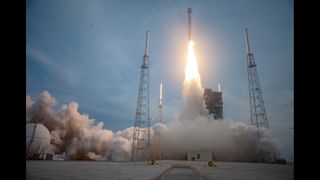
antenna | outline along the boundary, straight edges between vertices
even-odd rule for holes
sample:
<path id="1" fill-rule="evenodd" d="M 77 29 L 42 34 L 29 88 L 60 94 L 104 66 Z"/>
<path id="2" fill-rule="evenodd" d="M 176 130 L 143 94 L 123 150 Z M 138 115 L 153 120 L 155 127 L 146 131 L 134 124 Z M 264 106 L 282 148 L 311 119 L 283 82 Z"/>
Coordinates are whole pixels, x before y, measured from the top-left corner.
<path id="1" fill-rule="evenodd" d="M 146 31 L 146 35 L 145 48 L 145 52 L 143 57 L 143 61 L 142 68 L 148 68 L 148 60 L 149 58 L 148 53 L 148 49 L 149 35 L 149 31 Z"/>
<path id="2" fill-rule="evenodd" d="M 247 28 L 245 28 L 245 37 L 246 41 L 247 53 L 250 54 L 251 54 L 249 43 L 248 32 L 247 33 Z"/>
<path id="3" fill-rule="evenodd" d="M 145 54 L 143 55 L 148 56 L 148 47 L 149 35 L 149 31 L 146 31 L 146 35 L 145 48 Z"/>

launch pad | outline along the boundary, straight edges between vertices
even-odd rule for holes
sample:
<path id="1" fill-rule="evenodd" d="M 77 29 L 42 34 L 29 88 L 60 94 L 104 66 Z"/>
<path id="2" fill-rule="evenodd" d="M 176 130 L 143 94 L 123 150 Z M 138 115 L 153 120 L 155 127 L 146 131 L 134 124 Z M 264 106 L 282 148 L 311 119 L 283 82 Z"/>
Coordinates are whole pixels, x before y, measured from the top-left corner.
<path id="1" fill-rule="evenodd" d="M 84 180 L 95 179 L 129 179 L 133 180 L 137 179 L 155 179 L 161 176 L 161 179 L 169 179 L 171 176 L 174 180 L 180 177 L 186 177 L 185 174 L 192 174 L 192 170 L 186 168 L 182 168 L 188 166 L 194 168 L 203 177 L 207 179 L 241 180 L 253 180 L 257 179 L 264 180 L 284 180 L 293 179 L 293 165 L 268 164 L 264 163 L 252 163 L 230 162 L 216 162 L 217 167 L 211 167 L 207 166 L 207 162 L 185 161 L 177 161 L 166 160 L 162 161 L 158 161 L 158 165 L 149 165 L 145 162 L 124 162 L 90 161 L 26 161 L 26 179 L 45 179 L 49 180 L 70 179 L 80 179 Z M 176 169 L 166 174 L 165 170 L 172 167 Z M 195 177 L 192 176 L 188 176 L 187 180 Z M 160 175 L 164 173 L 164 177 Z M 179 166 L 183 169 L 178 169 Z"/>

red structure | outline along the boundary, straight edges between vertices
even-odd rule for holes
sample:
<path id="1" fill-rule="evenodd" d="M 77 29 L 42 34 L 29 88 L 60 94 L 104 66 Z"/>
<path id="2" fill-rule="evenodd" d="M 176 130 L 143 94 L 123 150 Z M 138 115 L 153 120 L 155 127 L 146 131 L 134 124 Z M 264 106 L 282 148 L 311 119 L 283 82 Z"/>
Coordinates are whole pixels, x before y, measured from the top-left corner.
<path id="1" fill-rule="evenodd" d="M 204 98 L 206 106 L 209 111 L 209 115 L 210 115 L 215 119 L 223 119 L 223 105 L 222 96 L 222 92 L 219 92 L 213 91 L 209 88 L 206 88 L 204 94 Z"/>

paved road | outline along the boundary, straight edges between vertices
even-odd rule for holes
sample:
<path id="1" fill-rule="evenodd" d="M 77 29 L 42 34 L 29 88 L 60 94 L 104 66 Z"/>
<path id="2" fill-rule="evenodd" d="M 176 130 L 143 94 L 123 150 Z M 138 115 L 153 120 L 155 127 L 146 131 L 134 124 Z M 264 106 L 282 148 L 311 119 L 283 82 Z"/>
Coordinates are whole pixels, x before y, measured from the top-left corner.
<path id="1" fill-rule="evenodd" d="M 196 174 L 189 168 L 174 168 L 166 174 L 160 179 L 162 180 L 201 180 L 202 178 Z"/>

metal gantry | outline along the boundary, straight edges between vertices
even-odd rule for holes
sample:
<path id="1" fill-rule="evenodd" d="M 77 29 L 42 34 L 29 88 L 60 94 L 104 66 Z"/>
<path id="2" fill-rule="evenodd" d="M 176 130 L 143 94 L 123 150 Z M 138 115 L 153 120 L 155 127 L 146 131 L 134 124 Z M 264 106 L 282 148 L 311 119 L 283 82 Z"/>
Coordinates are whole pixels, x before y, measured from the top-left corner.
<path id="1" fill-rule="evenodd" d="M 254 58 L 254 55 L 251 53 L 249 44 L 247 28 L 245 28 L 245 35 L 247 51 L 247 69 L 248 73 L 249 91 L 250 107 L 251 121 L 251 125 L 255 126 L 258 128 L 262 127 L 269 128 L 267 117 L 266 113 L 260 85 L 258 75 L 257 69 Z"/>
<path id="2" fill-rule="evenodd" d="M 149 33 L 147 30 L 146 34 L 145 51 L 143 58 L 143 62 L 141 68 L 141 72 L 137 103 L 134 123 L 134 127 L 132 144 L 131 155 L 131 161 L 144 161 L 149 159 L 150 153 L 149 151 L 150 147 L 150 128 L 149 105 L 149 64 L 148 47 Z"/>

